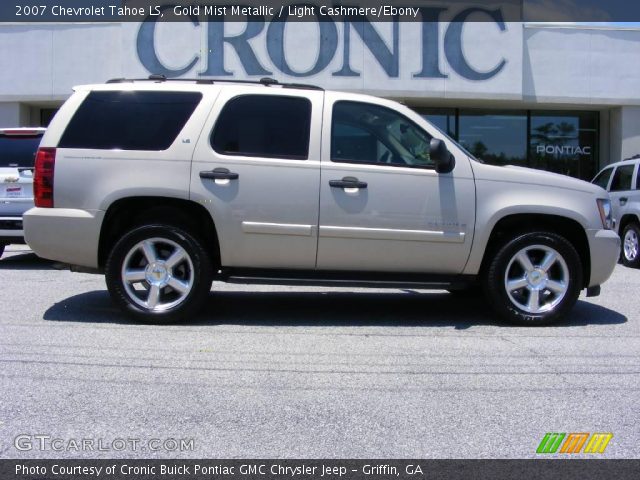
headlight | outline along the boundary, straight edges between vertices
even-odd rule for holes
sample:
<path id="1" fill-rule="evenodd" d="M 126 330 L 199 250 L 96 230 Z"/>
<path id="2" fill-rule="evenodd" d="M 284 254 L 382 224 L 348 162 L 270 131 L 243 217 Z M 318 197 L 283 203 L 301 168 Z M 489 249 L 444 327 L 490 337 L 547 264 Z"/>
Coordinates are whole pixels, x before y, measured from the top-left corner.
<path id="1" fill-rule="evenodd" d="M 613 221 L 612 214 L 611 203 L 609 199 L 596 199 L 597 203 L 603 227 L 603 228 L 608 229 L 613 229 Z"/>

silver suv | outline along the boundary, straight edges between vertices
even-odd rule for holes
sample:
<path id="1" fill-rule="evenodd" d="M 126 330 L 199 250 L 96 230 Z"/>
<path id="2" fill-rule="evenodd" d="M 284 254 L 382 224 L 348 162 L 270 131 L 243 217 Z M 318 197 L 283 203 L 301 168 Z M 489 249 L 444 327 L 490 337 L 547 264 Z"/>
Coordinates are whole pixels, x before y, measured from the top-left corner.
<path id="1" fill-rule="evenodd" d="M 640 163 L 640 156 L 635 156 L 629 159 L 606 166 L 594 179 L 593 183 L 609 191 L 612 203 L 613 216 L 616 228 L 622 240 L 621 260 L 626 266 L 640 268 L 640 175 L 638 171 Z"/>
<path id="2" fill-rule="evenodd" d="M 33 191 L 32 187 L 35 156 L 45 128 L 0 128 L 0 256 L 2 256 L 6 245 L 24 243 L 23 226 L 23 214 L 34 206 Z"/>
<path id="3" fill-rule="evenodd" d="M 35 183 L 36 205 L 25 217 L 26 239 L 38 255 L 105 274 L 110 295 L 121 308 L 144 322 L 170 322 L 188 319 L 202 307 L 213 281 L 405 287 L 472 291 L 482 287 L 491 305 L 505 320 L 524 325 L 544 325 L 562 318 L 574 305 L 582 289 L 594 296 L 613 270 L 619 254 L 619 238 L 612 229 L 609 195 L 600 187 L 564 176 L 512 166 L 491 166 L 478 161 L 438 129 L 406 107 L 389 100 L 266 79 L 256 82 L 211 80 L 173 81 L 154 75 L 147 80 L 113 80 L 106 84 L 77 87 L 49 126 L 37 156 Z"/>

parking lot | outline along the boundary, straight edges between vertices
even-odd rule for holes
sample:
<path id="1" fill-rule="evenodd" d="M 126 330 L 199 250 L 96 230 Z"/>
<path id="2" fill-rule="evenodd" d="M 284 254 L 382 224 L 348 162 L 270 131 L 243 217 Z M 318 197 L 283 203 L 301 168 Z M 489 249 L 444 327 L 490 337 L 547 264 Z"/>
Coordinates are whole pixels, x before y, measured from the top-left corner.
<path id="1" fill-rule="evenodd" d="M 640 457 L 640 326 L 640 272 L 619 266 L 599 297 L 580 300 L 568 321 L 556 327 L 522 328 L 501 325 L 481 300 L 459 300 L 445 292 L 428 292 L 228 285 L 215 284 L 206 313 L 184 325 L 150 326 L 133 324 L 111 305 L 103 277 L 57 270 L 24 247 L 12 246 L 0 261 L 0 456 L 4 458 L 53 457 L 79 458 L 150 457 L 429 458 L 532 457 L 545 432 L 613 432 L 605 457 Z M 69 439 L 120 439 L 193 439 L 193 449 L 181 452 L 149 449 L 96 451 L 68 450 Z M 64 440 L 62 451 L 36 448 L 17 450 L 14 440 L 19 435 L 43 435 Z"/>

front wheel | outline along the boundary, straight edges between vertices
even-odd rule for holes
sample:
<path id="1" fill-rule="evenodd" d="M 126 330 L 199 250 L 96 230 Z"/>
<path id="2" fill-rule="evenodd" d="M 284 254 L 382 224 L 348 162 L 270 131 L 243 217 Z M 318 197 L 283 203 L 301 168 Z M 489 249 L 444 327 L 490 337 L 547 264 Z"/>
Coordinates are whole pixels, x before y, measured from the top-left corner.
<path id="1" fill-rule="evenodd" d="M 562 319 L 576 303 L 583 284 L 583 273 L 579 256 L 575 249 L 564 237 L 548 232 L 533 232 L 519 235 L 501 247 L 489 263 L 484 280 L 485 292 L 494 309 L 505 319 L 514 324 L 530 326 L 548 325 Z"/>
<path id="2" fill-rule="evenodd" d="M 630 223 L 625 228 L 622 235 L 622 261 L 625 266 L 635 268 L 640 267 L 640 227 L 635 223 Z"/>
<path id="3" fill-rule="evenodd" d="M 188 319 L 199 311 L 208 296 L 212 281 L 212 269 L 210 257 L 200 240 L 181 228 L 168 225 L 150 225 L 135 228 L 123 236 L 114 246 L 107 260 L 105 268 L 107 287 L 114 301 L 122 310 L 139 320 L 150 323 L 171 323 Z"/>

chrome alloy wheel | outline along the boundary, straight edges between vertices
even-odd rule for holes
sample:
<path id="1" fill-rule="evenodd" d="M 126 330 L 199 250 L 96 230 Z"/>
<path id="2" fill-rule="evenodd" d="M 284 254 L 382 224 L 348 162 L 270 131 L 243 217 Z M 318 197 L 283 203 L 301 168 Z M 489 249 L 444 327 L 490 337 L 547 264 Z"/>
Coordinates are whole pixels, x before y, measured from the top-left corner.
<path id="1" fill-rule="evenodd" d="M 163 238 L 150 238 L 136 244 L 128 252 L 122 265 L 121 276 L 125 291 L 132 301 L 144 308 L 156 312 L 165 311 L 182 303 L 190 293 L 194 283 L 194 269 L 192 261 L 186 250 L 174 241 Z"/>
<path id="2" fill-rule="evenodd" d="M 637 258 L 640 247 L 639 246 L 639 241 L 637 233 L 630 227 L 626 232 L 624 236 L 623 243 L 624 255 L 627 261 L 633 262 Z"/>
<path id="3" fill-rule="evenodd" d="M 568 292 L 570 275 L 567 264 L 561 255 L 553 248 L 543 245 L 534 245 L 523 248 L 512 257 L 505 271 L 504 285 L 508 296 L 512 303 L 520 309 L 528 313 L 537 314 L 553 310 L 563 299 Z"/>

